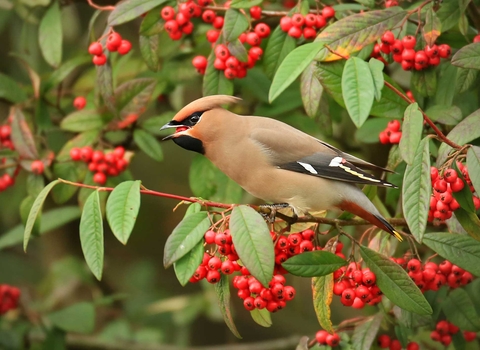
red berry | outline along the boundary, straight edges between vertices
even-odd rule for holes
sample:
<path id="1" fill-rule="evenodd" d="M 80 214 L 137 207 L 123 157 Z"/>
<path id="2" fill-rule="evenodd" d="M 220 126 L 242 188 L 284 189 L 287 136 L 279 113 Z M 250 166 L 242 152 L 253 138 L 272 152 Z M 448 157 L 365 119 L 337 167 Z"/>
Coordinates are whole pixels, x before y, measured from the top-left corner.
<path id="1" fill-rule="evenodd" d="M 105 64 L 107 60 L 107 58 L 105 54 L 100 54 L 102 55 L 98 55 L 94 56 L 92 60 L 93 64 L 100 66 Z"/>
<path id="2" fill-rule="evenodd" d="M 285 32 L 288 32 L 292 26 L 293 26 L 291 17 L 285 16 L 280 19 L 280 25 L 281 29 Z"/>
<path id="3" fill-rule="evenodd" d="M 257 20 L 261 18 L 262 13 L 262 9 L 258 6 L 252 6 L 249 11 L 252 18 Z"/>
<path id="4" fill-rule="evenodd" d="M 256 32 L 248 32 L 246 38 L 246 43 L 252 46 L 259 46 L 261 42 L 261 40 L 259 36 Z"/>
<path id="5" fill-rule="evenodd" d="M 225 61 L 229 56 L 230 58 L 230 53 L 228 49 L 225 45 L 221 44 L 219 45 L 217 45 L 214 52 L 216 57 Z"/>
<path id="6" fill-rule="evenodd" d="M 446 44 L 443 44 L 438 47 L 439 52 L 439 56 L 442 58 L 448 58 L 450 55 L 451 54 L 451 50 L 450 46 Z"/>
<path id="7" fill-rule="evenodd" d="M 401 126 L 400 121 L 396 120 L 391 120 L 387 125 L 387 127 L 390 131 L 395 132 L 399 131 Z"/>
<path id="8" fill-rule="evenodd" d="M 316 37 L 317 33 L 315 29 L 309 27 L 305 27 L 303 30 L 303 34 L 304 38 L 308 40 L 309 39 L 314 39 Z"/>
<path id="9" fill-rule="evenodd" d="M 248 54 L 252 59 L 256 61 L 260 59 L 263 53 L 263 51 L 260 47 L 256 46 L 250 48 Z"/>
<path id="10" fill-rule="evenodd" d="M 396 54 L 402 53 L 403 49 L 404 49 L 403 44 L 401 40 L 396 39 L 396 41 L 395 39 L 392 45 L 391 43 L 391 51 Z"/>
<path id="11" fill-rule="evenodd" d="M 193 66 L 197 69 L 205 69 L 207 66 L 207 58 L 204 56 L 195 56 L 192 61 Z"/>
<path id="12" fill-rule="evenodd" d="M 220 279 L 221 277 L 220 272 L 219 272 L 216 270 L 208 270 L 206 277 L 207 281 L 212 284 L 213 284 L 217 283 Z"/>
<path id="13" fill-rule="evenodd" d="M 395 339 L 396 340 L 392 340 L 389 346 L 389 349 L 392 350 L 401 350 L 402 348 L 402 346 L 399 340 Z"/>
<path id="14" fill-rule="evenodd" d="M 332 7 L 326 6 L 322 9 L 322 16 L 326 19 L 333 18 L 335 15 L 335 11 Z"/>
<path id="15" fill-rule="evenodd" d="M 325 17 L 321 15 L 317 15 L 316 18 L 316 22 L 315 26 L 320 29 L 321 28 L 325 27 L 327 23 Z"/>
<path id="16" fill-rule="evenodd" d="M 92 42 L 94 43 L 91 43 L 88 49 L 88 51 L 91 55 L 95 55 L 97 56 L 102 54 L 103 52 L 103 48 L 101 44 L 102 43 L 96 42 Z"/>
<path id="17" fill-rule="evenodd" d="M 437 57 L 439 54 L 439 50 L 437 46 L 438 45 L 429 46 L 427 45 L 424 49 L 425 52 L 428 57 L 431 58 Z"/>
<path id="18" fill-rule="evenodd" d="M 430 171 L 431 181 L 434 182 L 438 177 L 439 173 L 437 168 L 433 166 L 431 166 Z"/>
<path id="19" fill-rule="evenodd" d="M 415 55 L 415 63 L 417 63 L 423 66 L 428 65 L 429 59 L 425 52 L 423 51 L 417 51 Z"/>
<path id="20" fill-rule="evenodd" d="M 414 65 L 412 62 L 408 61 L 402 60 L 401 65 L 403 70 L 404 70 L 408 71 L 413 69 Z"/>
<path id="21" fill-rule="evenodd" d="M 172 20 L 175 16 L 175 11 L 173 7 L 169 6 L 165 6 L 161 11 L 161 17 L 166 21 Z"/>
<path id="22" fill-rule="evenodd" d="M 405 36 L 402 40 L 403 45 L 405 49 L 414 49 L 416 44 L 416 39 L 414 36 L 408 35 L 409 36 Z"/>
<path id="23" fill-rule="evenodd" d="M 72 160 L 77 161 L 81 159 L 81 152 L 80 148 L 76 147 L 73 147 L 70 151 L 70 156 Z"/>
<path id="24" fill-rule="evenodd" d="M 450 344 L 452 340 L 452 337 L 449 335 L 443 335 L 440 340 L 441 343 L 445 346 L 451 345 Z"/>
<path id="25" fill-rule="evenodd" d="M 297 27 L 299 28 L 303 26 L 305 22 L 305 19 L 303 15 L 299 13 L 297 13 L 292 16 L 292 24 Z"/>
<path id="26" fill-rule="evenodd" d="M 415 59 L 415 51 L 412 49 L 407 49 L 407 48 L 403 50 L 402 55 L 402 59 L 405 61 L 409 62 L 413 62 Z"/>
<path id="27" fill-rule="evenodd" d="M 464 331 L 463 334 L 466 341 L 469 342 L 474 341 L 476 338 L 476 332 L 466 331 Z M 476 36 L 478 36 L 480 37 L 479 35 Z"/>
<path id="28" fill-rule="evenodd" d="M 457 178 L 455 182 L 450 184 L 450 189 L 451 187 L 452 192 L 458 192 L 462 190 L 463 189 L 465 185 L 462 179 L 461 178 Z"/>
<path id="29" fill-rule="evenodd" d="M 414 342 L 409 342 L 407 345 L 407 346 L 406 350 L 419 350 L 420 348 L 418 343 Z"/>
<path id="30" fill-rule="evenodd" d="M 379 137 L 379 141 L 383 144 L 388 144 L 389 142 L 389 136 L 385 131 L 381 131 L 383 132 L 380 132 Z"/>
<path id="31" fill-rule="evenodd" d="M 434 66 L 438 66 L 440 63 L 440 57 L 438 56 L 434 57 L 430 57 L 429 60 L 429 65 Z"/>
<path id="32" fill-rule="evenodd" d="M 311 27 L 316 26 L 316 15 L 312 14 L 307 14 L 305 17 L 305 24 L 307 27 Z"/>
<path id="33" fill-rule="evenodd" d="M 165 23 L 164 28 L 167 32 L 172 33 L 174 33 L 178 31 L 179 27 L 179 25 L 176 20 L 172 19 L 173 20 L 169 20 Z"/>
<path id="34" fill-rule="evenodd" d="M 421 266 L 421 262 L 417 259 L 411 259 L 407 264 L 407 270 L 415 272 L 420 271 Z"/>
<path id="35" fill-rule="evenodd" d="M 182 26 L 181 30 L 183 34 L 188 35 L 192 33 L 194 28 L 194 27 L 193 23 L 189 21 L 186 24 Z"/>
<path id="36" fill-rule="evenodd" d="M 449 168 L 444 173 L 443 177 L 445 181 L 449 183 L 453 183 L 457 180 L 458 176 L 458 175 L 455 169 Z"/>
<path id="37" fill-rule="evenodd" d="M 447 191 L 448 186 L 446 181 L 442 179 L 438 179 L 434 182 L 433 187 L 437 192 L 438 192 L 442 193 L 446 191 Z"/>
<path id="38" fill-rule="evenodd" d="M 269 36 L 271 31 L 269 26 L 267 24 L 263 23 L 259 23 L 255 26 L 254 30 L 257 35 L 261 38 L 265 38 Z M 247 41 L 248 39 L 248 34 L 247 36 Z M 253 46 L 255 46 L 254 44 Z M 248 41 L 247 42 L 248 44 Z"/>
<path id="39" fill-rule="evenodd" d="M 100 185 L 104 185 L 105 184 L 107 179 L 106 175 L 102 172 L 98 172 L 94 174 L 93 179 L 94 182 Z"/>
<path id="40" fill-rule="evenodd" d="M 337 346 L 340 342 L 340 336 L 339 338 L 338 334 L 328 334 L 326 338 L 326 342 L 329 346 L 333 347 Z"/>
<path id="41" fill-rule="evenodd" d="M 392 132 L 389 138 L 390 143 L 394 144 L 398 144 L 400 141 L 402 134 L 402 132 Z"/>
<path id="42" fill-rule="evenodd" d="M 321 345 L 326 345 L 326 339 L 329 334 L 329 333 L 324 330 L 321 330 L 317 332 L 315 337 L 317 342 Z"/>
<path id="43" fill-rule="evenodd" d="M 220 16 L 216 16 L 213 22 L 213 27 L 217 29 L 222 29 L 224 22 L 224 18 Z"/>
<path id="44" fill-rule="evenodd" d="M 441 273 L 445 275 L 449 275 L 451 273 L 452 267 L 453 266 L 451 262 L 447 260 L 444 260 L 443 262 L 439 264 L 439 269 Z"/>
<path id="45" fill-rule="evenodd" d="M 382 43 L 383 43 L 386 45 L 393 45 L 395 41 L 395 37 L 393 33 L 390 31 L 388 31 L 384 33 L 381 38 Z"/>
<path id="46" fill-rule="evenodd" d="M 43 173 L 44 171 L 44 166 L 43 162 L 39 160 L 36 160 L 31 163 L 31 171 L 35 174 L 39 175 Z"/>
<path id="47" fill-rule="evenodd" d="M 2 125 L 4 126 L 0 126 L 0 139 L 1 139 L 5 140 L 10 138 L 11 132 L 11 126 L 9 125 Z"/>
<path id="48" fill-rule="evenodd" d="M 210 270 L 216 270 L 220 269 L 221 265 L 222 265 L 222 261 L 218 257 L 214 256 L 210 258 L 207 265 Z"/>
<path id="49" fill-rule="evenodd" d="M 346 288 L 345 284 L 341 282 L 335 282 L 333 289 L 333 293 L 336 295 L 341 295 Z"/>
<path id="50" fill-rule="evenodd" d="M 295 26 L 292 26 L 288 31 L 288 35 L 292 37 L 297 39 L 301 37 L 303 32 L 302 31 L 299 27 Z"/>
<path id="51" fill-rule="evenodd" d="M 184 13 L 180 12 L 181 13 L 177 13 L 175 17 L 175 20 L 178 25 L 178 26 L 182 26 L 189 22 L 190 18 L 190 17 L 185 15 Z"/>
<path id="52" fill-rule="evenodd" d="M 234 79 L 237 75 L 236 70 L 230 68 L 226 68 L 224 71 L 224 74 L 227 79 Z"/>
<path id="53" fill-rule="evenodd" d="M 391 342 L 391 338 L 387 335 L 383 334 L 385 335 L 380 335 L 377 340 L 377 342 L 380 348 L 385 349 L 389 347 Z"/>
<path id="54" fill-rule="evenodd" d="M 286 298 L 288 301 L 293 299 L 295 297 L 296 293 L 296 291 L 294 287 L 292 286 L 285 286 L 284 293 L 285 291 L 286 297 Z"/>
<path id="55" fill-rule="evenodd" d="M 226 67 L 229 68 L 234 69 L 234 70 L 238 68 L 240 64 L 240 63 L 236 57 L 234 56 L 229 56 L 225 62 Z"/>
<path id="56" fill-rule="evenodd" d="M 376 280 L 376 275 L 372 272 L 368 271 L 368 272 L 363 273 L 363 278 L 362 280 L 364 285 L 369 286 L 371 286 L 375 284 Z"/>
<path id="57" fill-rule="evenodd" d="M 122 39 L 121 35 L 119 33 L 113 32 L 108 36 L 106 44 L 108 50 L 112 52 L 117 50 L 121 43 Z"/>
<path id="58" fill-rule="evenodd" d="M 81 96 L 79 96 L 75 98 L 73 102 L 73 106 L 78 110 L 82 110 L 86 105 L 86 101 L 85 97 Z"/>
<path id="59" fill-rule="evenodd" d="M 211 43 L 215 43 L 218 39 L 220 32 L 216 30 L 211 30 L 213 29 L 209 30 L 208 30 L 206 34 L 207 40 L 208 41 Z"/>
<path id="60" fill-rule="evenodd" d="M 131 49 L 132 45 L 128 40 L 122 40 L 120 45 L 117 50 L 117 51 L 120 55 L 124 55 L 128 53 Z"/>
<path id="61" fill-rule="evenodd" d="M 216 16 L 215 12 L 212 10 L 205 10 L 202 15 L 202 20 L 207 23 L 213 23 L 214 19 L 215 21 Z"/>

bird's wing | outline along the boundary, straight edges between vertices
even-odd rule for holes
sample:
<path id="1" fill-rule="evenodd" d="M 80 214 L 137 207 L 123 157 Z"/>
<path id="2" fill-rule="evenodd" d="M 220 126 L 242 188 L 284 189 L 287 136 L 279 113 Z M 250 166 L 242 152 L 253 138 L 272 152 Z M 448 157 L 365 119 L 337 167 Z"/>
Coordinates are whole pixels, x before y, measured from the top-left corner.
<path id="1" fill-rule="evenodd" d="M 397 187 L 392 184 L 382 180 L 360 169 L 359 167 L 383 169 L 339 150 L 332 146 L 284 123 L 268 118 L 259 117 L 255 122 L 255 126 L 249 136 L 251 140 L 257 143 L 273 165 L 283 169 L 297 172 L 312 176 L 316 176 L 340 181 L 389 187 Z"/>

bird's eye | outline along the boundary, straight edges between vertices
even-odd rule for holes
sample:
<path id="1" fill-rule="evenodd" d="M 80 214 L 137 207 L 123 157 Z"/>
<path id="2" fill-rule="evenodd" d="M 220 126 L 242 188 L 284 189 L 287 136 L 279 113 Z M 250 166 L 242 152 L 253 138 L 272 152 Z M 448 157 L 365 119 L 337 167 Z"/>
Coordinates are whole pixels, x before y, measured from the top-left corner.
<path id="1" fill-rule="evenodd" d="M 192 115 L 191 120 L 193 122 L 198 122 L 200 118 L 198 115 Z"/>

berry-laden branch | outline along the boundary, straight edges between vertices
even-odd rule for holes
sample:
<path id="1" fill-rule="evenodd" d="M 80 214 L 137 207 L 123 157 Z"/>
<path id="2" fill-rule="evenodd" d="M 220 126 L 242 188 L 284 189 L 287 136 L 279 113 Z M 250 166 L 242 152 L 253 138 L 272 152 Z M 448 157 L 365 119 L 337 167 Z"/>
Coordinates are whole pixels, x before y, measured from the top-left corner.
<path id="1" fill-rule="evenodd" d="M 419 106 L 418 109 L 422 114 L 425 121 L 433 130 L 436 134 L 439 140 L 447 144 L 451 147 L 457 150 L 463 149 L 461 148 L 463 147 L 455 143 L 446 137 L 443 133 L 426 114 Z M 413 103 L 413 101 L 394 86 L 390 83 L 388 81 L 384 81 L 385 86 L 394 92 L 409 104 Z M 324 46 L 332 53 L 346 60 L 350 58 L 337 52 L 331 48 L 327 45 Z"/>

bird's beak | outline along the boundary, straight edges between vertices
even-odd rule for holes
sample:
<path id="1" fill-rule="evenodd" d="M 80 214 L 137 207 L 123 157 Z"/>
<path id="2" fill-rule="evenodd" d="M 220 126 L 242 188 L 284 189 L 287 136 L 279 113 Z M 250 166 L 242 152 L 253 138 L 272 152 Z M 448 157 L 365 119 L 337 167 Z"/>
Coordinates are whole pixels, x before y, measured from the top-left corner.
<path id="1" fill-rule="evenodd" d="M 182 125 L 178 122 L 174 120 L 172 120 L 160 128 L 160 131 L 171 128 L 180 128 L 185 127 L 183 128 L 189 129 L 189 127 Z M 162 139 L 162 141 L 165 141 L 176 137 L 177 132 L 167 136 Z"/>

